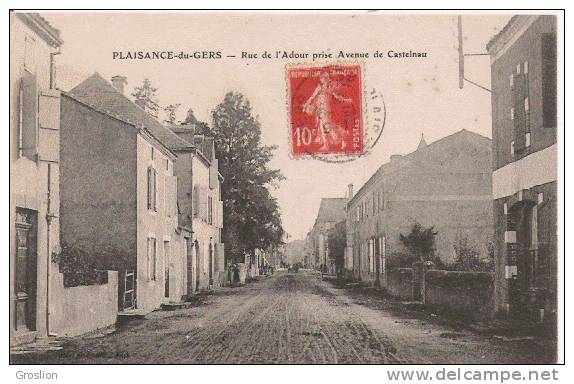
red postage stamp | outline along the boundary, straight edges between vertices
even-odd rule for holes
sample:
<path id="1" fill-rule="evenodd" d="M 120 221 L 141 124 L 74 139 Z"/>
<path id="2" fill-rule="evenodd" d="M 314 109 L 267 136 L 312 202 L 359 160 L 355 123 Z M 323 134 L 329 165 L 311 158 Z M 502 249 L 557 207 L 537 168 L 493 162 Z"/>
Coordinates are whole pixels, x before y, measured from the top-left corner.
<path id="1" fill-rule="evenodd" d="M 363 105 L 363 99 L 361 69 L 360 65 L 332 65 L 319 67 L 297 67 L 289 68 L 287 73 L 289 90 L 290 106 L 290 119 L 292 151 L 293 156 L 338 154 L 345 155 L 355 155 L 362 154 L 364 150 L 364 135 L 362 109 Z"/>

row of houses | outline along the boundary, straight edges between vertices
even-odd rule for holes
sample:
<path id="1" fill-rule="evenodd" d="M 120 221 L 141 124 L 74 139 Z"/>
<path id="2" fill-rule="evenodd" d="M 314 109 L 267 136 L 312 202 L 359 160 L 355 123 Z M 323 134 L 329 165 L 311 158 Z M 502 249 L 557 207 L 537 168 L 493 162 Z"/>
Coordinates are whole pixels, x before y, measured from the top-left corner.
<path id="1" fill-rule="evenodd" d="M 195 134 L 193 125 L 165 126 L 139 105 L 125 96 L 126 77 L 116 76 L 109 81 L 96 73 L 68 92 L 58 90 L 55 81 L 55 59 L 63 43 L 57 30 L 38 14 L 14 13 L 11 17 L 10 137 L 11 141 L 10 238 L 10 344 L 17 344 L 48 335 L 70 335 L 82 333 L 115 322 L 117 314 L 132 311 L 150 311 L 165 303 L 174 303 L 201 290 L 215 288 L 228 281 L 221 233 L 223 225 L 223 206 L 221 200 L 222 176 L 218 169 L 213 138 Z M 78 276 L 83 270 L 88 276 Z"/>
<path id="2" fill-rule="evenodd" d="M 457 245 L 462 241 L 484 260 L 494 262 L 494 312 L 528 318 L 555 318 L 557 307 L 557 198 L 556 17 L 523 15 L 513 17 L 505 28 L 487 44 L 491 60 L 492 107 L 492 140 L 469 131 L 463 130 L 427 145 L 423 136 L 416 150 L 406 155 L 393 155 L 388 163 L 382 165 L 355 194 L 351 184 L 344 199 L 322 199 L 315 225 L 307 236 L 306 265 L 332 272 L 337 257 L 344 258 L 344 273 L 350 278 L 386 287 L 387 269 L 399 265 L 409 254 L 399 236 L 408 234 L 415 221 L 436 231 L 436 253 L 442 263 L 451 264 L 456 258 Z M 346 250 L 340 255 L 329 254 L 329 232 L 343 221 L 346 228 Z"/>

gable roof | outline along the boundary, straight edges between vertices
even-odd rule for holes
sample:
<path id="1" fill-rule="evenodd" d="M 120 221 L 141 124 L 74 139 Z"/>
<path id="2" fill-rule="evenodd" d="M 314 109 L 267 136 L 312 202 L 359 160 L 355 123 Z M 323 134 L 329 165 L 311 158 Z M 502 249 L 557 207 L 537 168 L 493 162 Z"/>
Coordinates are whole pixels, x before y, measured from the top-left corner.
<path id="1" fill-rule="evenodd" d="M 422 147 L 420 146 L 414 151 L 403 156 L 397 155 L 398 159 L 382 164 L 348 202 L 350 205 L 362 196 L 371 185 L 379 180 L 381 176 L 394 172 L 425 154 L 432 151 L 438 152 L 445 151 L 453 142 L 464 139 L 477 144 L 485 146 L 490 146 L 492 141 L 491 139 L 474 132 L 463 129 L 450 135 L 446 136 L 428 144 Z"/>
<path id="2" fill-rule="evenodd" d="M 214 157 L 214 138 L 212 137 L 201 135 L 194 135 L 194 144 L 205 157 L 211 162 Z"/>
<path id="3" fill-rule="evenodd" d="M 338 222 L 345 219 L 345 210 L 347 199 L 345 198 L 322 198 L 318 214 L 315 223 Z"/>
<path id="4" fill-rule="evenodd" d="M 47 20 L 38 13 L 15 12 L 20 19 L 37 33 L 45 42 L 54 47 L 59 47 L 64 43 L 60 35 L 60 31 L 52 26 Z"/>
<path id="5" fill-rule="evenodd" d="M 159 141 L 171 150 L 175 150 L 179 149 L 192 147 L 192 145 L 181 138 L 158 122 L 154 117 L 150 115 L 117 90 L 100 75 L 96 72 L 91 76 L 75 87 L 69 92 L 74 98 L 97 109 L 118 117 L 132 123 L 142 125 L 146 129 Z"/>

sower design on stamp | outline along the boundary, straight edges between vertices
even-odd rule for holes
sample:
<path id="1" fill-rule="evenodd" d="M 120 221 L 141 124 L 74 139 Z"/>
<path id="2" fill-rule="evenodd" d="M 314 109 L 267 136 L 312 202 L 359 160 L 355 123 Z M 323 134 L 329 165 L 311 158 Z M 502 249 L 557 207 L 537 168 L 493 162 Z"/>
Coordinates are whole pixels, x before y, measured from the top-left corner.
<path id="1" fill-rule="evenodd" d="M 362 112 L 362 88 L 361 69 L 359 65 L 333 65 L 320 67 L 297 67 L 288 69 L 288 78 L 290 105 L 290 119 L 292 151 L 294 156 L 336 154 L 347 155 L 358 155 L 364 153 L 364 134 Z"/>

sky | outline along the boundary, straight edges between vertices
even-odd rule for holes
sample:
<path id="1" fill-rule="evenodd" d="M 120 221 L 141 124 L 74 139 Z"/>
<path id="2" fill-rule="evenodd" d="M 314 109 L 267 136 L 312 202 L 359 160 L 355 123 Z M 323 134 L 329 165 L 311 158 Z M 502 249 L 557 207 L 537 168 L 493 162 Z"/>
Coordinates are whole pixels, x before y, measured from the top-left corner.
<path id="1" fill-rule="evenodd" d="M 156 88 L 160 105 L 182 103 L 178 117 L 183 118 L 187 109 L 191 107 L 198 119 L 211 124 L 211 112 L 228 91 L 241 91 L 248 99 L 261 124 L 263 144 L 278 146 L 270 167 L 281 170 L 286 179 L 272 193 L 278 200 L 282 215 L 283 226 L 292 239 L 303 238 L 313 225 L 322 197 L 344 197 L 351 182 L 356 192 L 382 164 L 387 162 L 392 154 L 406 154 L 415 150 L 422 134 L 428 144 L 465 128 L 491 138 L 490 93 L 467 83 L 461 91 L 458 86 L 458 63 L 456 14 L 383 14 L 374 12 L 317 14 L 253 13 L 249 14 L 169 13 L 99 13 L 43 12 L 43 16 L 61 32 L 64 43 L 57 59 L 57 87 L 67 91 L 96 71 L 109 80 L 114 75 L 126 76 L 128 93 L 147 77 Z M 386 123 L 380 139 L 369 155 L 343 164 L 325 162 L 317 159 L 294 159 L 290 156 L 287 102 L 286 69 L 288 65 L 309 64 L 312 59 L 240 59 L 242 51 L 261 54 L 265 50 L 273 53 L 277 50 L 303 52 L 370 52 L 370 58 L 345 60 L 345 63 L 359 63 L 363 70 L 365 91 L 375 90 L 383 95 L 387 110 Z M 465 53 L 485 53 L 486 43 L 511 19 L 509 14 L 468 14 L 463 16 L 463 43 Z M 224 57 L 219 60 L 113 60 L 113 51 L 155 51 L 221 51 Z M 490 88 L 490 68 L 488 56 L 474 56 L 466 58 L 465 77 Z M 374 58 L 373 53 L 389 50 L 427 52 L 427 58 Z M 364 121 L 367 127 L 373 124 L 375 102 L 365 97 Z M 319 60 L 316 65 L 333 63 L 333 60 Z"/>

